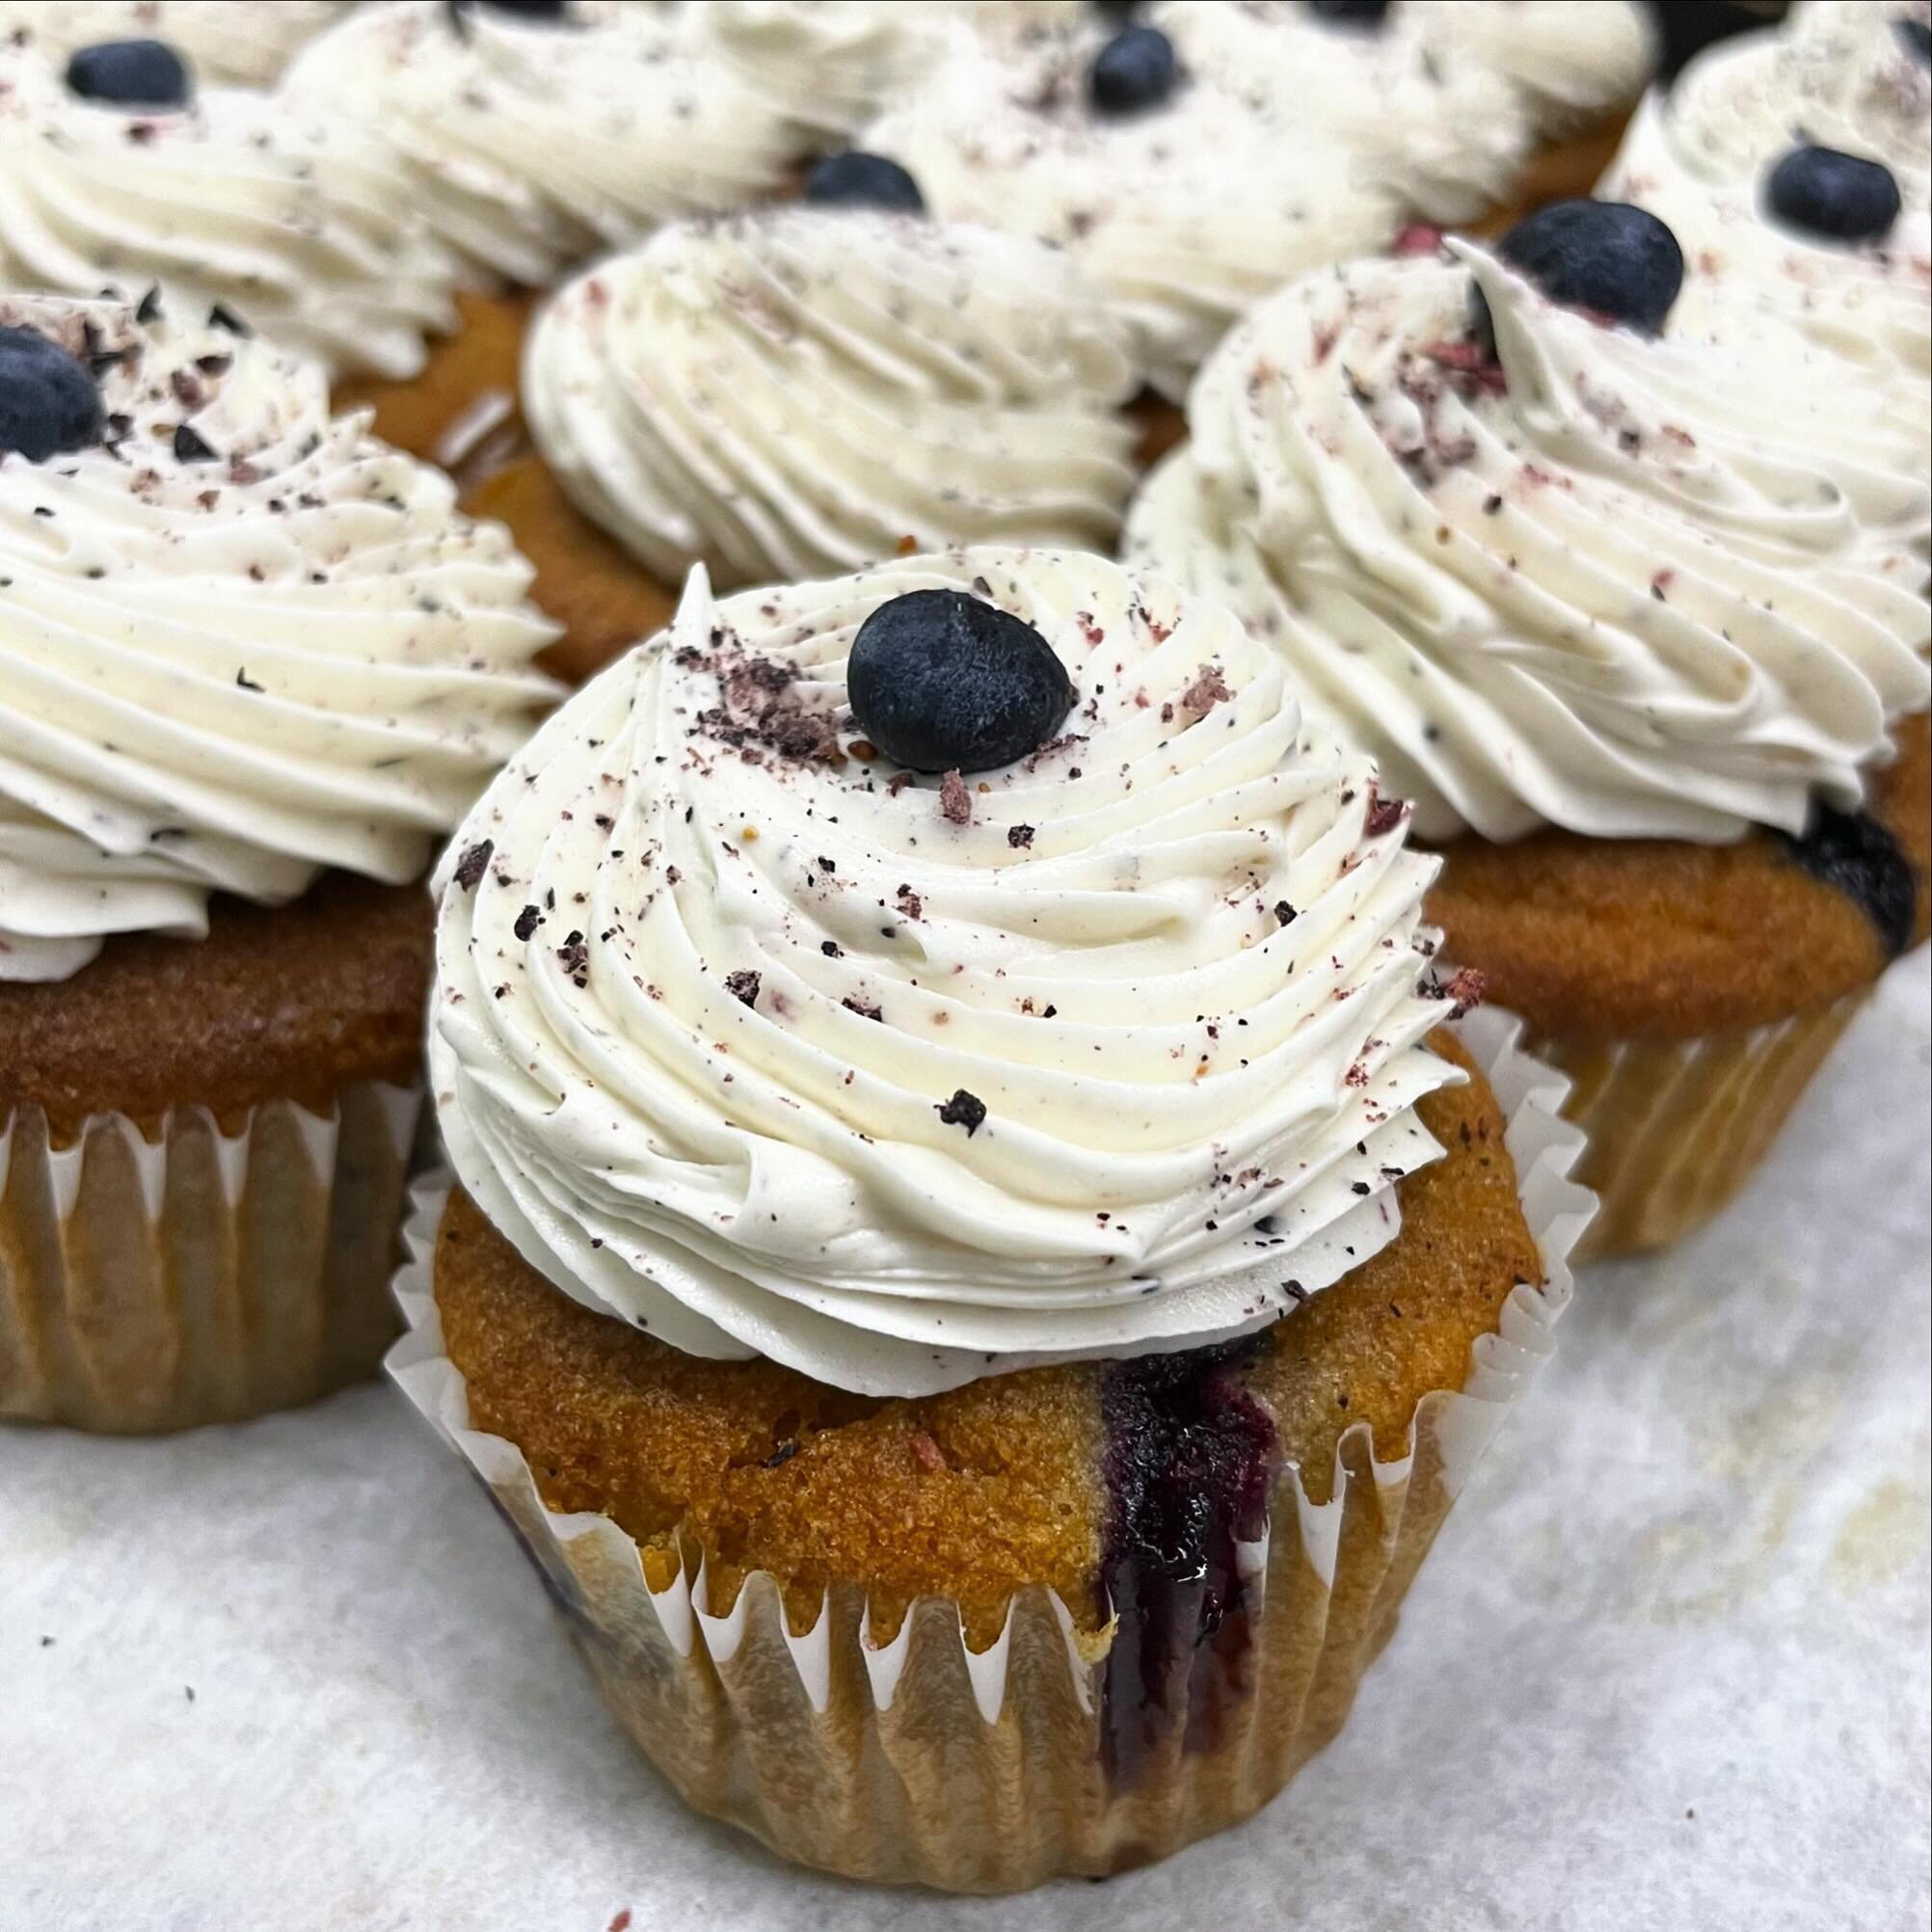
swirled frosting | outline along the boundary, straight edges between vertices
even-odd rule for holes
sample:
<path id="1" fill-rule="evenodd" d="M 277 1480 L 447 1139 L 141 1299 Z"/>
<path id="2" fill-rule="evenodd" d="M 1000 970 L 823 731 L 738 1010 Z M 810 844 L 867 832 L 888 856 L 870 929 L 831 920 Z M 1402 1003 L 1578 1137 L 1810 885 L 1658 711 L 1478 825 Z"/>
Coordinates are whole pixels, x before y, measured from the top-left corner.
<path id="1" fill-rule="evenodd" d="M 1425 4 L 1401 7 L 1394 31 L 1437 57 L 1456 56 L 1481 65 L 1508 83 L 1538 137 L 1569 134 L 1635 100 L 1655 69 L 1658 42 L 1645 9 L 1633 0 L 1425 0 Z"/>
<path id="2" fill-rule="evenodd" d="M 1028 1364 L 1169 1350 L 1262 1325 L 1362 1261 L 1398 1232 L 1394 1181 L 1437 1151 L 1410 1109 L 1451 1070 L 1416 1043 L 1444 1007 L 1416 992 L 1433 941 L 1417 923 L 1434 864 L 1404 850 L 1401 807 L 1376 797 L 1372 768 L 1304 725 L 1278 659 L 1225 611 L 1087 554 L 984 550 L 907 559 L 826 582 L 715 601 L 696 571 L 673 626 L 575 695 L 478 803 L 443 862 L 430 1066 L 444 1136 L 464 1186 L 531 1263 L 567 1293 L 695 1355 L 772 1357 L 848 1389 L 912 1395 Z M 1078 686 L 1067 735 L 1013 766 L 942 783 L 860 760 L 843 673 L 856 629 L 883 602 L 930 587 L 979 595 L 1037 628 Z"/>
<path id="3" fill-rule="evenodd" d="M 775 188 L 797 148 L 796 124 L 709 49 L 693 19 L 672 9 L 610 0 L 575 0 L 566 22 L 527 18 L 479 6 L 455 13 L 439 0 L 400 0 L 400 4 L 362 10 L 307 48 L 285 83 L 292 96 L 350 117 L 391 151 L 409 185 L 404 191 L 439 238 L 460 254 L 473 275 L 541 287 L 593 253 L 634 243 L 662 222 L 684 214 L 732 208 Z"/>
<path id="4" fill-rule="evenodd" d="M 280 96 L 240 89 L 201 88 L 182 110 L 130 109 L 75 96 L 65 86 L 62 66 L 34 36 L 23 33 L 0 40 L 0 288 L 53 290 L 79 297 L 161 280 L 195 309 L 220 302 L 336 371 L 356 369 L 405 378 L 423 363 L 423 334 L 453 324 L 449 294 L 455 264 L 409 214 L 409 186 L 389 152 L 346 121 L 305 114 Z"/>
<path id="5" fill-rule="evenodd" d="M 862 210 L 799 208 L 664 228 L 638 252 L 600 263 L 547 307 L 526 346 L 523 395 L 531 430 L 553 472 L 578 504 L 665 578 L 702 558 L 727 585 L 817 576 L 914 549 L 969 541 L 1034 541 L 1110 547 L 1134 480 L 1130 429 L 1114 411 L 1137 383 L 1123 332 L 1064 255 L 1021 234 Z"/>
<path id="6" fill-rule="evenodd" d="M 1245 99 L 1264 118 L 1357 158 L 1362 170 L 1398 187 L 1404 204 L 1434 222 L 1467 222 L 1509 198 L 1529 156 L 1532 125 L 1508 83 L 1453 37 L 1391 31 L 1372 33 L 1326 24 L 1299 0 L 1157 0 L 1145 17 L 1168 36 L 1189 74 Z"/>
<path id="7" fill-rule="evenodd" d="M 1888 722 L 1927 703 L 1926 617 L 1914 547 L 1928 515 L 1922 432 L 1794 333 L 1760 323 L 1749 341 L 1642 337 L 1553 305 L 1480 249 L 1451 243 L 1451 256 L 1370 262 L 1301 281 L 1254 312 L 1204 370 L 1191 400 L 1192 448 L 1154 475 L 1130 513 L 1128 553 L 1230 601 L 1283 652 L 1312 710 L 1377 755 L 1390 785 L 1413 799 L 1423 835 L 1512 839 L 1547 822 L 1589 835 L 1730 840 L 1753 822 L 1801 829 L 1813 794 L 1855 805 L 1864 768 L 1888 756 Z M 1495 317 L 1495 362 L 1464 333 L 1472 272 Z"/>
<path id="8" fill-rule="evenodd" d="M 38 463 L 0 458 L 0 979 L 62 979 L 81 968 L 112 932 L 202 933 L 213 890 L 279 903 L 330 866 L 406 882 L 528 729 L 553 687 L 527 666 L 553 631 L 523 600 L 530 574 L 501 529 L 458 516 L 448 479 L 368 437 L 362 417 L 330 418 L 323 371 L 266 343 L 187 318 L 176 296 L 148 320 L 121 303 L 0 297 L 0 326 L 35 328 L 97 364 L 107 430 L 103 443 Z"/>
<path id="9" fill-rule="evenodd" d="M 1185 82 L 1160 108 L 1120 120 L 1095 116 L 1086 100 L 1086 72 L 1093 43 L 1080 35 L 1049 35 L 1022 54 L 1000 55 L 969 37 L 956 37 L 927 81 L 864 133 L 864 147 L 892 156 L 911 170 L 934 214 L 1032 233 L 1067 249 L 1132 329 L 1147 379 L 1173 397 L 1230 322 L 1254 301 L 1301 270 L 1380 249 L 1395 238 L 1408 209 L 1402 185 L 1375 161 L 1299 124 L 1284 103 L 1202 79 Z"/>
<path id="10" fill-rule="evenodd" d="M 1740 309 L 1776 317 L 1864 366 L 1891 386 L 1896 410 L 1923 426 L 1927 374 L 1932 371 L 1932 208 L 1928 208 L 1928 148 L 1932 148 L 1932 79 L 1891 29 L 1891 8 L 1871 8 L 1816 17 L 1804 32 L 1756 35 L 1713 49 L 1686 69 L 1670 94 L 1648 96 L 1597 193 L 1633 201 L 1658 214 L 1679 238 L 1686 259 L 1686 282 L 1677 309 L 1679 325 L 1721 333 Z M 1853 245 L 1800 232 L 1770 214 L 1761 201 L 1764 174 L 1800 138 L 1881 160 L 1897 179 L 1904 206 L 1891 232 L 1876 243 Z"/>
<path id="11" fill-rule="evenodd" d="M 210 4 L 210 0 L 0 0 L 0 39 L 22 28 L 63 57 L 78 47 L 113 40 L 154 37 L 181 52 L 201 81 L 259 87 L 273 85 L 298 48 L 343 12 L 347 0 L 274 0 L 274 4 Z"/>

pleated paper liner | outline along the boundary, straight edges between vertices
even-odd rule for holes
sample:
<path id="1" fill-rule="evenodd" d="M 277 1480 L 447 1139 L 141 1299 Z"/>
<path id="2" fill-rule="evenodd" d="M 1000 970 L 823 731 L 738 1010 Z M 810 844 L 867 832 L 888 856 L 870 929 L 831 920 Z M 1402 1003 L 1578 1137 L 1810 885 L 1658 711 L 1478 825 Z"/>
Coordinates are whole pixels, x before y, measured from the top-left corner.
<path id="1" fill-rule="evenodd" d="M 1343 1437 L 1328 1502 L 1312 1504 L 1296 1469 L 1276 1480 L 1263 1536 L 1241 1551 L 1247 1601 L 1195 1658 L 1195 1701 L 1127 1780 L 1107 1773 L 1105 1668 L 1113 1628 L 1084 1633 L 1064 1602 L 1042 1588 L 1018 1594 L 997 1641 L 977 1654 L 966 1646 L 959 1605 L 942 1597 L 916 1602 L 890 1642 L 874 1643 L 860 1584 L 834 1585 L 809 1632 L 792 1634 L 775 1579 L 754 1572 L 727 1611 L 713 1609 L 702 1550 L 655 1588 L 637 1543 L 605 1516 L 548 1510 L 523 1453 L 505 1439 L 470 1429 L 465 1381 L 445 1355 L 430 1273 L 447 1177 L 417 1186 L 397 1293 L 409 1329 L 388 1359 L 398 1384 L 470 1464 L 533 1556 L 614 1714 L 692 1807 L 739 1825 L 787 1858 L 856 1877 L 980 1892 L 1014 1892 L 1060 1873 L 1106 1874 L 1150 1861 L 1252 1814 L 1342 1724 L 1363 1671 L 1391 1634 L 1398 1605 L 1470 1467 L 1554 1347 L 1554 1326 L 1571 1297 L 1569 1256 L 1594 1204 L 1570 1176 L 1582 1138 L 1559 1114 L 1567 1083 L 1518 1048 L 1516 1021 L 1479 1011 L 1461 1030 L 1500 1098 L 1525 1212 L 1548 1277 L 1543 1289 L 1517 1285 L 1494 1332 L 1475 1344 L 1465 1385 L 1425 1399 L 1400 1460 L 1378 1462 L 1365 1427 Z"/>
<path id="2" fill-rule="evenodd" d="M 389 1293 L 422 1100 L 421 1088 L 364 1082 L 345 1088 L 329 1114 L 282 1100 L 255 1107 L 232 1132 L 201 1107 L 176 1107 L 149 1130 L 121 1114 L 92 1115 L 69 1143 L 56 1140 L 40 1109 L 23 1106 L 0 1123 L 0 1419 L 64 1424 L 100 1432 L 156 1432 L 243 1418 L 306 1402 L 373 1373 L 398 1328 Z"/>
<path id="3" fill-rule="evenodd" d="M 1865 986 L 1821 1009 L 1763 1026 L 1720 1032 L 1680 1042 L 1538 1038 L 1533 1049 L 1568 1074 L 1573 1086 L 1565 1112 L 1589 1140 L 1577 1176 L 1599 1196 L 1600 1212 L 1578 1248 L 1579 1261 L 1660 1248 L 1693 1232 L 1729 1204 L 1756 1171 L 1815 1071 L 1873 989 Z"/>

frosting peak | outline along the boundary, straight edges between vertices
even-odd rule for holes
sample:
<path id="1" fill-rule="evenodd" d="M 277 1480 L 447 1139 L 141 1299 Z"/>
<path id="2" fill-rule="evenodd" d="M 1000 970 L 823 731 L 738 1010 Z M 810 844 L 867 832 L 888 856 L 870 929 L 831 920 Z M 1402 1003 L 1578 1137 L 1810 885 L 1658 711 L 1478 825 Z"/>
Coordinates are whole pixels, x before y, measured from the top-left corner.
<path id="1" fill-rule="evenodd" d="M 501 529 L 460 517 L 448 479 L 367 437 L 362 416 L 331 420 L 320 368 L 224 327 L 176 320 L 178 297 L 159 307 L 0 297 L 0 326 L 35 328 L 96 365 L 107 429 L 104 443 L 37 463 L 0 458 L 0 978 L 63 979 L 86 963 L 113 931 L 203 932 L 207 895 L 222 889 L 272 903 L 294 896 L 325 866 L 405 882 L 526 731 L 552 687 L 527 665 L 553 631 L 523 600 L 531 574 Z"/>
<path id="2" fill-rule="evenodd" d="M 1502 841 L 1552 822 L 1590 835 L 1732 839 L 1753 821 L 1800 830 L 1813 794 L 1855 805 L 1865 767 L 1888 755 L 1887 723 L 1926 702 L 1925 616 L 1914 546 L 1928 514 L 1920 433 L 1798 335 L 1761 321 L 1749 340 L 1649 339 L 1557 307 L 1482 250 L 1453 243 L 1450 257 L 1367 262 L 1294 284 L 1250 316 L 1204 369 L 1190 403 L 1194 444 L 1152 478 L 1130 515 L 1129 551 L 1231 601 L 1287 655 L 1316 711 L 1378 755 L 1390 784 L 1414 799 L 1423 834 L 1443 839 L 1466 827 Z M 1472 272 L 1494 317 L 1494 361 L 1464 333 Z"/>
<path id="3" fill-rule="evenodd" d="M 1403 850 L 1401 807 L 1377 797 L 1372 767 L 1305 727 L 1277 659 L 1223 610 L 1088 555 L 985 550 L 906 559 L 832 581 L 715 601 L 694 572 L 674 625 L 577 693 L 481 799 L 443 860 L 430 1066 L 447 1144 L 465 1186 L 530 1261 L 568 1293 L 701 1355 L 765 1355 L 854 1390 L 917 1394 L 1024 1365 L 1175 1349 L 1262 1326 L 1395 1237 L 1394 1180 L 1436 1152 L 1410 1109 L 1453 1072 L 1416 1044 L 1445 1008 L 1416 991 L 1433 946 L 1418 913 L 1434 866 Z M 926 588 L 977 595 L 1033 626 L 1067 665 L 1080 701 L 1061 739 L 970 783 L 894 770 L 854 738 L 844 666 L 858 627 L 884 602 Z"/>

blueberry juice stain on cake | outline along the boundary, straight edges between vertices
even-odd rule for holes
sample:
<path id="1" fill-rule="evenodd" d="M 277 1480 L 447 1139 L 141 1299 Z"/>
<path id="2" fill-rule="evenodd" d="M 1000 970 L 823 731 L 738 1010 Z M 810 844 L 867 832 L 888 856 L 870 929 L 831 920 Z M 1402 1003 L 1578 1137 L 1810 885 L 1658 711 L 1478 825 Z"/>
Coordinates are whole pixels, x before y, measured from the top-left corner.
<path id="1" fill-rule="evenodd" d="M 1100 1396 L 1104 1441 L 1102 1470 L 1108 1500 L 1100 1573 L 1103 1607 L 1117 1619 L 1102 1688 L 1101 1758 L 1110 1783 L 1130 1789 L 1175 1739 L 1185 1753 L 1213 1749 L 1232 1709 L 1251 1691 L 1248 1585 L 1240 1570 L 1236 1545 L 1261 1537 L 1275 1461 L 1275 1426 L 1239 1379 L 1262 1344 L 1249 1340 L 1121 1362 L 1105 1370 Z"/>
<path id="2" fill-rule="evenodd" d="M 1851 899 L 1876 927 L 1889 957 L 1897 957 L 1910 948 L 1917 918 L 1917 886 L 1911 863 L 1892 831 L 1869 813 L 1847 814 L 1817 804 L 1802 837 L 1778 834 L 1791 862 Z"/>

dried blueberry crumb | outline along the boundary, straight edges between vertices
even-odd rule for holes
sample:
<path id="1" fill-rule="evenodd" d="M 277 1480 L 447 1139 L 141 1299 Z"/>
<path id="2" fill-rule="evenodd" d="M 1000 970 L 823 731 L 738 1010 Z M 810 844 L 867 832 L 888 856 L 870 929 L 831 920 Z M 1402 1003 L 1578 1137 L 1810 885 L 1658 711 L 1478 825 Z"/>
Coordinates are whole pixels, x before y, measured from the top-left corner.
<path id="1" fill-rule="evenodd" d="M 741 969 L 728 975 L 724 982 L 728 992 L 747 1007 L 755 1007 L 761 989 L 761 975 L 756 971 Z"/>
<path id="2" fill-rule="evenodd" d="M 470 846 L 461 855 L 453 871 L 453 881 L 465 891 L 473 890 L 485 874 L 494 849 L 493 840 L 485 839 Z"/>
<path id="3" fill-rule="evenodd" d="M 986 1118 L 987 1111 L 984 1103 L 966 1089 L 956 1089 L 949 1100 L 935 1106 L 943 1124 L 964 1126 L 970 1140 Z"/>
<path id="4" fill-rule="evenodd" d="M 185 464 L 200 463 L 217 459 L 217 452 L 192 426 L 184 422 L 175 427 L 173 437 L 173 452 L 176 461 Z"/>
<path id="5" fill-rule="evenodd" d="M 513 928 L 516 937 L 521 941 L 527 941 L 543 922 L 544 915 L 538 906 L 532 903 L 524 906 L 518 916 Z"/>

